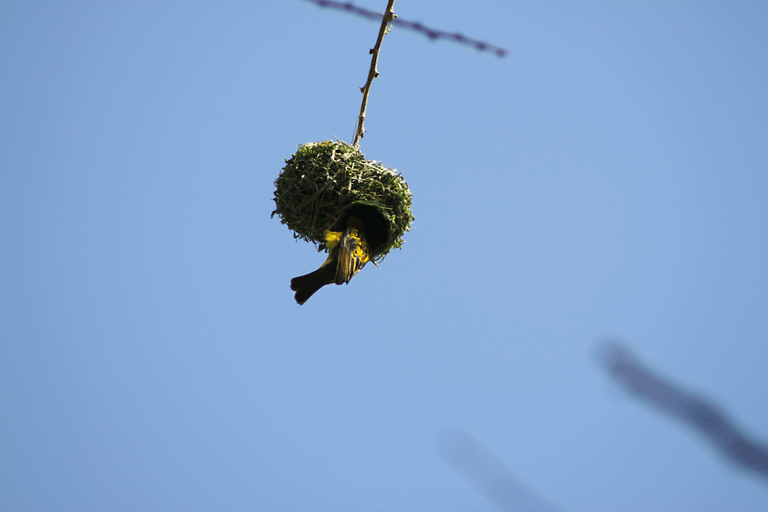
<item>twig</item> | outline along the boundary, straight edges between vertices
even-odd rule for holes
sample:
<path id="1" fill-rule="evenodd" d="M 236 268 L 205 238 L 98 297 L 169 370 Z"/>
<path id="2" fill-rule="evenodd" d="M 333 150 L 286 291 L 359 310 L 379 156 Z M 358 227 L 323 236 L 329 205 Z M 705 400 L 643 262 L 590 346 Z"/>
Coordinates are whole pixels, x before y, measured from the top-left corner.
<path id="1" fill-rule="evenodd" d="M 667 413 L 686 423 L 703 434 L 726 457 L 745 468 L 758 472 L 763 477 L 768 477 L 768 447 L 762 444 L 738 426 L 717 406 L 705 399 L 677 386 L 644 366 L 625 348 L 617 342 L 607 342 L 601 349 L 599 355 L 603 364 L 616 380 L 625 386 L 628 390 L 663 412 Z"/>
<path id="2" fill-rule="evenodd" d="M 388 23 L 396 18 L 393 9 L 395 0 L 388 0 L 388 6 L 383 16 L 377 40 L 375 45 L 370 51 L 372 58 L 366 83 L 361 89 L 363 96 L 360 112 L 355 128 L 352 146 L 359 147 L 359 140 L 365 136 L 364 124 L 370 88 L 373 80 L 379 75 L 377 68 L 377 64 L 381 45 L 384 37 L 388 31 Z"/>
<path id="3" fill-rule="evenodd" d="M 431 40 L 445 39 L 461 44 L 471 46 L 480 51 L 487 51 L 495 54 L 499 57 L 505 57 L 508 53 L 507 49 L 478 40 L 467 37 L 459 33 L 451 33 L 427 27 L 419 22 L 414 22 L 398 19 L 392 20 L 392 25 L 412 30 L 421 33 Z M 329 0 L 306 0 L 321 7 L 327 7 L 348 12 L 355 15 L 370 19 L 376 19 L 381 17 L 382 15 L 376 12 L 356 6 L 351 2 L 344 2 Z"/>

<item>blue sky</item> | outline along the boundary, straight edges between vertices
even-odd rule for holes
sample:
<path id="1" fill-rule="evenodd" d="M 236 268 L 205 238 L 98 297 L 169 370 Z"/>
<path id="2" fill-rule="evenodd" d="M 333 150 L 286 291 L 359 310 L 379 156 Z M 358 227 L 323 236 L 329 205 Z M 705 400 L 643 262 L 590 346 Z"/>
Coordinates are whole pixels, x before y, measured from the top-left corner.
<path id="1" fill-rule="evenodd" d="M 725 462 L 699 436 L 622 391 L 594 359 L 595 340 L 607 334 L 622 337 L 641 361 L 680 385 L 712 398 L 758 438 L 768 441 L 768 200 L 768 5 L 764 2 L 518 2 L 398 1 L 394 8 L 401 18 L 478 38 L 511 50 L 505 59 L 396 28 L 385 39 L 370 101 L 362 152 L 403 173 L 414 195 L 415 227 L 377 269 L 370 264 L 347 286 L 322 288 L 305 306 L 295 305 L 288 281 L 317 267 L 324 258 L 271 216 L 273 181 L 298 144 L 337 137 L 350 142 L 378 24 L 298 0 L 278 2 L 4 2 L 0 8 L 0 435 L 0 511 L 385 511 L 489 511 L 497 509 L 439 456 L 438 440 L 445 429 L 462 428 L 505 463 L 524 483 L 564 511 L 768 510 L 768 485 Z M 359 6 L 382 11 L 386 1 L 357 0 Z"/>

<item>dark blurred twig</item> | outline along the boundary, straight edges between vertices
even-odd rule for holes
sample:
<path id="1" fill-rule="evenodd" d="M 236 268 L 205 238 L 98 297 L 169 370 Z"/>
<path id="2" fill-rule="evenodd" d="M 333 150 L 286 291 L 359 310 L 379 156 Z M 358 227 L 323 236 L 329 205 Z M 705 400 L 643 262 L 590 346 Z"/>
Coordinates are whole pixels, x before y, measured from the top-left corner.
<path id="1" fill-rule="evenodd" d="M 501 510 L 507 512 L 556 512 L 560 510 L 552 505 L 526 486 L 503 462 L 466 432 L 461 430 L 445 432 L 440 440 L 439 449 L 444 460 L 464 477 Z"/>
<path id="2" fill-rule="evenodd" d="M 764 477 L 768 477 L 768 448 L 756 442 L 743 432 L 728 418 L 724 412 L 706 400 L 676 386 L 642 366 L 621 344 L 611 342 L 605 345 L 601 351 L 602 363 L 615 379 L 631 392 L 654 406 L 686 423 L 701 433 L 726 457 L 740 466 L 754 471 Z"/>
<path id="3" fill-rule="evenodd" d="M 431 40 L 443 39 L 456 42 L 460 44 L 471 46 L 480 51 L 488 51 L 500 57 L 506 56 L 508 52 L 506 49 L 481 41 L 469 38 L 459 33 L 451 33 L 426 27 L 421 22 L 412 22 L 399 19 L 395 19 L 391 24 L 416 31 L 423 34 Z M 359 7 L 350 2 L 343 2 L 327 0 L 306 0 L 322 7 L 327 7 L 344 11 L 369 19 L 374 19 L 381 18 L 382 14 Z"/>

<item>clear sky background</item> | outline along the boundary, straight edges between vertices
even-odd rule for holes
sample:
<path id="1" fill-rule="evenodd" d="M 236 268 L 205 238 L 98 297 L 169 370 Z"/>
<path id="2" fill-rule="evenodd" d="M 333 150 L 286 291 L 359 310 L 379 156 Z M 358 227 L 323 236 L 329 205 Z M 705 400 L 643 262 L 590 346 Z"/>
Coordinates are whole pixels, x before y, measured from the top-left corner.
<path id="1" fill-rule="evenodd" d="M 768 9 L 763 1 L 600 2 L 399 0 L 394 7 L 400 17 L 509 48 L 506 59 L 395 27 L 385 39 L 369 107 L 362 153 L 402 172 L 413 191 L 415 222 L 402 250 L 390 253 L 379 269 L 370 264 L 347 286 L 325 287 L 300 308 L 294 301 L 288 281 L 317 267 L 325 258 L 271 217 L 274 180 L 298 144 L 337 137 L 350 142 L 379 23 L 296 0 L 243 2 L 2 2 L 0 21 L 0 510 L 11 512 L 100 511 L 493 511 L 495 507 L 439 457 L 438 438 L 448 428 L 464 429 L 509 466 L 522 481 L 565 511 L 768 511 L 768 484 L 724 461 L 701 437 L 622 391 L 594 360 L 595 340 L 606 334 L 621 336 L 640 360 L 675 382 L 712 398 L 758 439 L 768 440 Z M 386 0 L 356 0 L 359 6 L 383 11 Z"/>

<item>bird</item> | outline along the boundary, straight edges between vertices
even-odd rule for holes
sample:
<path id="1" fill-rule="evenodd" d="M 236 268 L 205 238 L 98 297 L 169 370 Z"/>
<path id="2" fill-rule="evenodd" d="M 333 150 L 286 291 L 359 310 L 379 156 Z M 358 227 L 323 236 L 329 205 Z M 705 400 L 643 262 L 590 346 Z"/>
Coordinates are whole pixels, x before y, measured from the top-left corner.
<path id="1" fill-rule="evenodd" d="M 327 259 L 317 270 L 308 274 L 291 279 L 291 288 L 295 292 L 295 301 L 302 306 L 314 293 L 327 284 L 348 284 L 353 277 L 360 271 L 371 258 L 363 224 L 358 217 L 350 215 L 346 219 L 346 226 L 343 231 L 336 231 L 326 230 L 324 234 L 325 240 L 325 245 L 329 252 Z"/>

